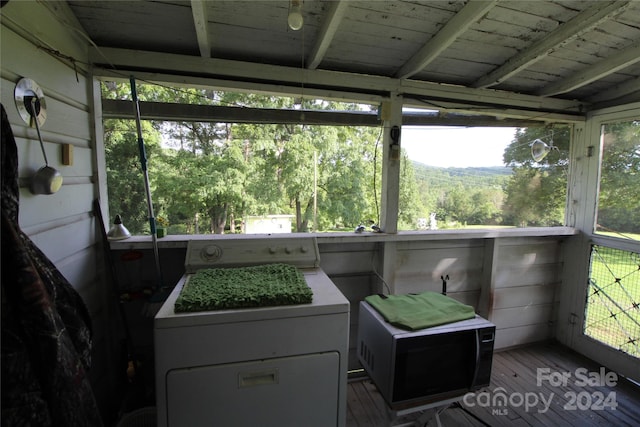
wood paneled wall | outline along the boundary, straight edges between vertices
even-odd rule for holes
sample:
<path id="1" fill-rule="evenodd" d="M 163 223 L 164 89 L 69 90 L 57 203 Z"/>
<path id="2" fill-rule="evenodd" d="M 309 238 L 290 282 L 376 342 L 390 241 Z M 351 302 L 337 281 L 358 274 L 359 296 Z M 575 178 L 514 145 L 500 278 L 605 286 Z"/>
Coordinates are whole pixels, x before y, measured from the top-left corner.
<path id="1" fill-rule="evenodd" d="M 556 296 L 559 292 L 563 265 L 561 254 L 561 241 L 546 238 L 524 239 L 498 240 L 494 255 L 494 272 L 486 291 L 493 295 L 488 317 L 497 326 L 496 343 L 497 348 L 510 347 L 553 337 L 553 330 L 558 303 Z"/>
<path id="2" fill-rule="evenodd" d="M 322 268 L 351 303 L 350 328 L 350 369 L 357 369 L 359 365 L 356 355 L 359 309 L 359 304 L 366 296 L 377 293 L 415 293 L 427 291 L 442 292 L 442 277 L 450 276 L 447 282 L 447 295 L 475 308 L 477 312 L 497 325 L 495 349 L 503 349 L 548 339 L 553 337 L 563 265 L 562 254 L 564 240 L 571 237 L 565 235 L 514 237 L 467 237 L 463 235 L 453 238 L 449 235 L 439 240 L 432 235 L 423 237 L 414 236 L 407 240 L 401 236 L 385 236 L 370 242 L 366 238 L 334 237 L 322 234 L 318 239 Z M 148 242 L 139 244 L 141 249 L 134 249 L 135 243 L 123 241 L 114 246 L 122 248 L 113 252 L 120 285 L 133 290 L 149 287 L 154 280 L 153 254 Z M 183 273 L 184 251 L 185 242 L 160 240 L 160 253 L 165 284 L 169 286 L 175 285 Z M 384 273 L 383 268 L 385 255 L 395 260 L 390 272 Z M 139 251 L 142 258 L 132 259 L 127 255 Z M 131 313 L 138 319 L 142 319 L 145 314 Z M 142 339 L 149 332 L 137 331 Z M 385 277 L 391 277 L 388 283 L 382 283 Z"/>
<path id="3" fill-rule="evenodd" d="M 447 277 L 447 295 L 475 308 L 477 312 L 497 325 L 495 348 L 499 350 L 553 338 L 563 266 L 563 240 L 573 237 L 567 235 L 514 237 L 466 237 L 462 234 L 454 238 L 449 235 L 440 240 L 431 235 L 423 237 L 413 236 L 408 240 L 402 236 L 384 236 L 371 241 L 353 236 L 334 238 L 330 235 L 319 235 L 318 240 L 322 268 L 350 302 L 350 369 L 359 369 L 356 353 L 358 328 L 359 304 L 366 296 L 377 293 L 415 293 L 427 291 L 442 292 L 442 276 Z M 148 242 L 134 243 L 123 241 L 114 245 L 118 249 L 113 251 L 119 283 L 133 290 L 144 288 L 154 281 L 153 253 Z M 183 273 L 186 241 L 161 240 L 159 244 L 165 285 L 174 286 Z M 383 269 L 385 255 L 395 261 L 386 274 Z M 132 259 L 127 255 L 139 251 L 142 258 Z M 130 313 L 137 319 L 143 319 L 144 313 Z M 151 332 L 138 330 L 141 337 Z M 393 279 L 383 284 L 385 277 Z"/>
<path id="4" fill-rule="evenodd" d="M 321 265 L 351 303 L 351 351 L 355 356 L 359 302 L 372 293 L 392 291 L 399 294 L 429 291 L 442 292 L 442 277 L 450 276 L 447 282 L 447 295 L 473 307 L 497 326 L 495 349 L 503 349 L 552 338 L 554 329 L 563 264 L 562 255 L 562 243 L 567 236 L 547 237 L 485 238 L 465 238 L 441 240 L 415 240 L 395 242 L 394 282 L 386 285 L 380 285 L 383 248 L 385 243 L 320 243 Z M 357 359 L 352 355 L 350 368 L 357 368 Z"/>

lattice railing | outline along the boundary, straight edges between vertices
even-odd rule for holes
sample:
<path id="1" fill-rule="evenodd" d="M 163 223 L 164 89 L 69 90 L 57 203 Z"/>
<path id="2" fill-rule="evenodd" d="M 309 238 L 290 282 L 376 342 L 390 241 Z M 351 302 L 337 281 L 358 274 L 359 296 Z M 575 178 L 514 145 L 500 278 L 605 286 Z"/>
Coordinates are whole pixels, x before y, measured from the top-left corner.
<path id="1" fill-rule="evenodd" d="M 627 251 L 594 245 L 591 252 L 590 269 L 585 314 L 584 333 L 589 336 L 605 344 L 636 357 L 640 358 L 640 254 Z"/>

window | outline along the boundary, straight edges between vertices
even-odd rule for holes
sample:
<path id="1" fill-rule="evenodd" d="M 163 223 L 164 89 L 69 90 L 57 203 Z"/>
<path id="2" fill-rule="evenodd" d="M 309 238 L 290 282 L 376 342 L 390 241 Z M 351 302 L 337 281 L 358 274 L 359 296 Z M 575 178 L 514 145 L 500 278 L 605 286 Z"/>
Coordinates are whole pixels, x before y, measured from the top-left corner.
<path id="1" fill-rule="evenodd" d="M 595 229 L 596 233 L 627 239 L 640 240 L 640 185 L 640 121 L 635 120 L 606 124 L 602 126 L 601 131 L 602 157 L 600 175 L 600 182 L 596 225 Z"/>
<path id="2" fill-rule="evenodd" d="M 225 121 L 142 121 L 142 127 L 148 161 L 148 171 L 155 217 L 162 221 L 169 234 L 177 234 L 307 232 L 353 231 L 361 224 L 368 226 L 378 222 L 381 172 L 380 126 L 333 126 L 287 123 L 261 124 Z M 149 234 L 149 228 L 143 175 L 141 171 L 135 120 L 109 119 L 104 121 L 104 128 L 110 215 L 120 214 L 128 229 L 135 234 Z M 250 95 L 194 89 L 187 90 L 138 85 L 140 102 L 155 100 L 217 106 L 252 107 L 275 110 L 300 111 L 299 115 L 311 115 L 310 110 L 341 110 L 376 117 L 377 107 L 317 100 L 300 102 L 290 98 Z M 114 99 L 126 98 L 126 88 L 116 84 L 104 84 L 103 97 Z"/>
<path id="3" fill-rule="evenodd" d="M 404 130 L 402 144 L 408 154 L 401 178 L 401 198 L 406 197 L 403 183 L 410 179 L 416 180 L 418 196 L 409 214 L 400 211 L 399 229 L 430 229 L 550 226 L 564 225 L 570 137 L 570 129 L 566 126 L 549 127 L 511 128 L 505 127 L 434 127 L 408 128 Z M 541 141 L 551 147 L 546 157 L 538 161 L 533 160 L 531 148 L 534 141 Z"/>
<path id="4" fill-rule="evenodd" d="M 163 102 L 168 120 L 141 121 L 148 162 L 148 173 L 155 217 L 168 234 L 319 232 L 374 230 L 381 218 L 382 130 L 377 115 L 378 106 L 227 92 L 193 88 L 185 89 L 146 84 L 139 84 L 138 91 L 140 101 Z M 570 134 L 569 128 L 558 125 L 532 128 L 403 127 L 399 197 L 398 230 L 465 228 L 549 226 L 563 225 L 565 204 Z M 110 216 L 120 214 L 128 229 L 135 234 L 148 234 L 150 230 L 144 178 L 141 170 L 135 121 L 130 119 L 106 119 L 104 123 L 105 147 Z M 102 85 L 104 99 L 131 102 L 127 85 L 106 82 Z M 314 120 L 316 111 L 350 114 L 344 125 L 330 125 Z M 531 152 L 533 141 L 542 141 L 553 148 L 543 160 L 534 161 Z M 219 115 L 193 118 L 193 106 L 230 108 Z M 283 111 L 296 114 L 299 119 L 286 121 L 272 114 Z M 250 108 L 252 117 L 237 112 Z M 357 126 L 349 125 L 360 120 L 367 123 Z"/>

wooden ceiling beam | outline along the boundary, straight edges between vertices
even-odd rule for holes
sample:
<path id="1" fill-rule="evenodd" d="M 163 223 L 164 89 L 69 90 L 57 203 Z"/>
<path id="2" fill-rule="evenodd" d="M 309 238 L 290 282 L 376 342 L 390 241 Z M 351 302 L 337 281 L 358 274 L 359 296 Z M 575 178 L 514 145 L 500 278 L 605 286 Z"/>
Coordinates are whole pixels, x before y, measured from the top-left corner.
<path id="1" fill-rule="evenodd" d="M 403 80 L 386 77 L 320 70 L 303 70 L 287 67 L 246 62 L 144 51 L 108 48 L 90 49 L 90 61 L 94 66 L 94 77 L 127 78 L 133 74 L 138 78 L 145 76 L 146 80 L 159 82 L 180 81 L 184 86 L 197 81 L 201 83 L 209 81 L 211 85 L 228 90 L 253 87 L 262 92 L 294 94 L 299 97 L 328 97 L 336 100 L 336 96 L 353 101 L 388 98 L 391 93 L 402 93 L 406 102 L 425 107 L 436 104 L 442 109 L 457 110 L 474 110 L 478 113 L 518 118 L 537 118 L 551 121 L 584 120 L 584 105 L 574 100 L 555 99 L 487 89 L 473 89 L 452 85 L 444 85 L 407 79 Z"/>
<path id="2" fill-rule="evenodd" d="M 225 123 L 278 124 L 309 124 L 339 126 L 377 126 L 381 123 L 375 112 L 332 112 L 311 110 L 273 109 L 208 105 L 166 103 L 158 102 L 139 102 L 141 118 L 145 120 L 154 120 Z M 103 99 L 102 104 L 104 118 L 118 118 L 135 119 L 131 101 L 113 100 Z"/>
<path id="3" fill-rule="evenodd" d="M 455 15 L 411 58 L 404 64 L 396 74 L 396 77 L 403 79 L 407 78 L 423 70 L 428 64 L 434 60 L 462 34 L 472 25 L 484 16 L 497 2 L 497 0 L 489 1 L 470 1 Z"/>
<path id="4" fill-rule="evenodd" d="M 383 125 L 376 111 L 336 111 L 281 109 L 269 109 L 225 106 L 166 103 L 139 101 L 140 111 L 142 120 L 155 120 L 222 123 L 279 124 L 297 124 L 339 126 L 362 126 L 375 127 Z M 493 117 L 433 112 L 429 113 L 418 113 L 404 112 L 402 118 L 403 125 L 412 126 L 461 126 L 516 127 L 539 126 L 540 122 L 532 120 L 508 119 L 500 119 Z M 136 119 L 131 101 L 102 99 L 102 117 L 106 119 Z"/>
<path id="5" fill-rule="evenodd" d="M 327 15 L 318 34 L 318 39 L 311 52 L 307 68 L 312 69 L 316 69 L 322 61 L 331 43 L 348 7 L 348 2 L 344 0 L 331 2 Z"/>
<path id="6" fill-rule="evenodd" d="M 550 84 L 546 86 L 537 93 L 540 96 L 552 96 L 569 92 L 573 90 L 605 77 L 640 61 L 640 41 L 631 46 L 581 71 L 574 73 L 569 77 Z"/>
<path id="7" fill-rule="evenodd" d="M 597 1 L 570 20 L 524 50 L 512 57 L 505 63 L 476 81 L 470 86 L 477 88 L 486 88 L 501 83 L 529 66 L 545 57 L 559 47 L 568 43 L 586 32 L 590 31 L 596 26 L 618 14 L 622 13 L 629 5 L 630 1 Z"/>
<path id="8" fill-rule="evenodd" d="M 205 1 L 201 0 L 191 0 L 191 7 L 200 53 L 203 58 L 211 58 L 211 46 L 208 35 L 208 17 L 206 8 L 207 6 Z"/>

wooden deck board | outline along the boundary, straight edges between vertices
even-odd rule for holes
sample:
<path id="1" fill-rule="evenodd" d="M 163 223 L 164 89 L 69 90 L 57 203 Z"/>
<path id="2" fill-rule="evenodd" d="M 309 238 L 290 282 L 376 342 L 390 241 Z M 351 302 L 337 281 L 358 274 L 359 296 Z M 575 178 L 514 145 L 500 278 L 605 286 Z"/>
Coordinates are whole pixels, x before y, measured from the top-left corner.
<path id="1" fill-rule="evenodd" d="M 476 399 L 462 400 L 450 406 L 439 415 L 443 426 L 512 426 L 519 427 L 551 425 L 556 426 L 596 427 L 601 426 L 640 426 L 640 389 L 620 377 L 614 386 L 583 385 L 576 375 L 576 370 L 582 368 L 585 375 L 592 376 L 600 372 L 600 365 L 556 343 L 542 343 L 535 345 L 494 353 L 491 385 L 475 394 L 487 392 L 493 400 L 500 386 L 509 400 L 505 406 L 480 405 Z M 418 419 L 420 413 L 411 414 L 395 420 L 391 420 L 386 404 L 374 385 L 368 378 L 350 381 L 348 389 L 348 408 L 347 427 L 363 426 L 376 427 L 404 425 Z M 548 368 L 548 373 L 556 378 L 565 372 L 570 374 L 565 384 L 558 385 L 546 380 L 537 383 L 539 369 Z M 600 410 L 583 408 L 590 402 L 595 403 L 600 396 L 612 396 L 611 402 L 618 404 L 615 410 L 606 405 Z M 528 407 L 519 403 L 516 395 L 533 398 L 534 393 L 538 399 L 538 404 Z M 575 409 L 571 408 L 572 396 L 582 396 L 582 402 L 576 402 Z M 546 410 L 541 398 L 551 402 Z"/>

